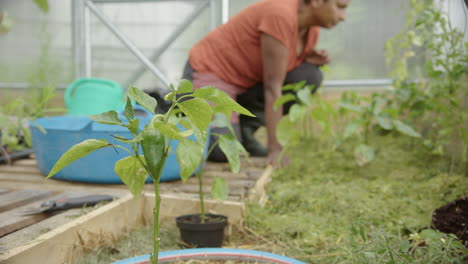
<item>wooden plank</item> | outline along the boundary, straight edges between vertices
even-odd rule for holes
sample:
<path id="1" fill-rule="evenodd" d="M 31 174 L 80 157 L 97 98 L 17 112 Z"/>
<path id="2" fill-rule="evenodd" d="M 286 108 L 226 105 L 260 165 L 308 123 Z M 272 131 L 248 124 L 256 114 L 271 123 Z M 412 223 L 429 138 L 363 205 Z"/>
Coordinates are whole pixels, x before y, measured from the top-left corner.
<path id="1" fill-rule="evenodd" d="M 35 168 L 39 171 L 37 167 L 37 163 L 36 159 L 30 158 L 28 159 L 22 159 L 14 161 L 13 165 L 16 166 L 34 167 Z M 0 165 L 0 172 L 2 168 Z"/>
<path id="2" fill-rule="evenodd" d="M 41 182 L 45 180 L 44 176 L 40 174 L 30 173 L 20 173 L 2 172 L 0 170 L 0 181 L 6 181 L 25 182 Z"/>
<path id="3" fill-rule="evenodd" d="M 8 189 L 0 188 L 0 195 L 6 193 L 10 191 Z"/>
<path id="4" fill-rule="evenodd" d="M 249 179 L 243 178 L 244 179 L 225 177 L 219 177 L 225 179 L 226 183 L 230 186 L 237 187 L 250 187 L 254 185 L 255 181 Z M 193 185 L 198 186 L 198 178 L 196 177 L 190 177 L 185 183 L 181 181 L 165 182 L 161 183 L 161 187 L 164 188 L 165 185 L 177 184 L 182 185 L 182 184 L 189 185 Z M 203 183 L 206 188 L 210 188 L 214 180 L 214 177 L 205 177 L 204 175 Z"/>
<path id="5" fill-rule="evenodd" d="M 38 168 L 37 167 L 23 166 L 7 165 L 4 165 L 0 166 L 0 171 L 4 173 L 23 173 L 36 174 L 40 174 L 40 172 Z"/>
<path id="6" fill-rule="evenodd" d="M 18 247 L 10 249 L 0 253 L 0 263 L 4 264 L 11 263 L 67 263 L 71 264 L 76 263 L 85 248 L 96 248 L 99 241 L 108 240 L 113 241 L 118 236 L 128 231 L 131 226 L 133 228 L 143 223 L 143 199 L 134 199 L 131 194 L 105 205 L 87 214 L 70 221 L 70 222 L 42 235 L 27 243 Z"/>
<path id="7" fill-rule="evenodd" d="M 238 173 L 234 173 L 230 171 L 214 171 L 206 170 L 208 171 L 204 171 L 204 177 L 207 178 L 219 177 L 229 179 L 243 179 L 248 178 L 248 175 L 246 171 L 242 171 Z"/>
<path id="8" fill-rule="evenodd" d="M 41 221 L 56 214 L 58 212 L 50 213 L 41 213 L 37 214 L 27 215 L 22 214 L 25 210 L 39 208 L 43 202 L 51 200 L 55 200 L 65 198 L 70 198 L 88 195 L 90 195 L 93 193 L 85 192 L 67 192 L 50 197 L 39 199 L 34 202 L 27 205 L 15 208 L 6 212 L 0 213 L 0 238 L 10 233 Z"/>
<path id="9" fill-rule="evenodd" d="M 250 190 L 248 199 L 251 201 L 256 202 L 260 205 L 264 206 L 267 200 L 266 192 L 265 187 L 271 180 L 271 176 L 273 171 L 273 167 L 272 166 L 268 166 L 265 170 L 263 174 L 260 178 L 256 183 L 254 187 Z"/>
<path id="10" fill-rule="evenodd" d="M 189 185 L 173 183 L 174 184 L 166 184 L 162 186 L 160 186 L 161 188 L 161 192 L 165 193 L 169 192 L 186 193 L 198 193 L 199 189 L 198 185 Z M 241 196 L 245 196 L 247 192 L 247 188 L 243 187 L 245 186 L 237 187 L 233 186 L 229 186 L 229 193 L 230 195 Z M 203 190 L 205 194 L 206 192 L 208 195 L 211 191 L 210 187 L 206 186 Z"/>
<path id="11" fill-rule="evenodd" d="M 48 214 L 21 215 L 19 210 L 23 210 L 26 209 L 26 205 L 22 207 L 18 207 L 17 209 L 8 211 L 6 212 L 0 213 L 0 237 L 2 237 L 13 232 L 41 221 L 52 215 Z M 38 206 L 40 204 L 34 203 Z"/>
<path id="12" fill-rule="evenodd" d="M 50 217 L 33 225 L 29 226 L 0 238 L 0 252 L 6 252 L 17 247 L 23 246 L 23 245 L 32 241 L 41 235 L 46 233 L 58 227 L 68 223 L 71 219 L 75 219 L 83 215 L 82 209 L 71 209 L 64 212 Z"/>
<path id="13" fill-rule="evenodd" d="M 8 193 L 1 195 L 0 200 L 0 213 L 11 209 L 17 207 L 24 205 L 36 200 L 53 195 L 51 191 L 46 190 L 29 189 L 25 190 L 21 190 Z"/>

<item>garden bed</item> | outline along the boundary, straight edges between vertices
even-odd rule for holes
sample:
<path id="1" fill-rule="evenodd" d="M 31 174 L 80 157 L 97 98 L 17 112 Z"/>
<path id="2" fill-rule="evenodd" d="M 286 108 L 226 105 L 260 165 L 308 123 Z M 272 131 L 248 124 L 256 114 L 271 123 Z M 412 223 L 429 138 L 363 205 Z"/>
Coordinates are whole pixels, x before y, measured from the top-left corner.
<path id="1" fill-rule="evenodd" d="M 468 195 L 468 180 L 465 176 L 457 174 L 450 175 L 441 171 L 444 161 L 424 154 L 410 139 L 389 135 L 385 136 L 373 136 L 372 140 L 378 151 L 376 159 L 365 166 L 355 165 L 352 150 L 346 147 L 334 152 L 320 150 L 325 142 L 315 139 L 305 141 L 290 154 L 291 164 L 286 168 L 274 172 L 271 183 L 267 185 L 267 194 L 264 198 L 263 206 L 256 204 L 247 204 L 244 229 L 235 229 L 231 237 L 225 241 L 224 247 L 258 250 L 286 256 L 308 263 L 330 264 L 335 263 L 379 263 L 378 258 L 388 260 L 392 254 L 401 258 L 407 258 L 409 263 L 464 263 L 459 256 L 446 254 L 446 246 L 455 245 L 452 236 L 435 233 L 431 228 L 432 213 L 438 208 L 460 197 Z M 151 249 L 151 235 L 149 227 L 143 227 L 135 232 L 126 234 L 123 240 L 102 248 L 92 250 L 79 264 L 107 263 L 133 256 L 147 254 Z M 161 250 L 166 251 L 180 248 L 177 229 L 172 226 L 164 226 L 161 231 Z"/>
<path id="2" fill-rule="evenodd" d="M 0 182 L 2 187 L 0 194 L 16 193 L 23 198 L 6 200 L 2 199 L 0 203 L 4 219 L 11 218 L 10 224 L 1 222 L 11 230 L 0 239 L 0 263 L 47 263 L 77 263 L 80 255 L 90 249 L 108 245 L 130 230 L 152 223 L 152 210 L 154 206 L 154 197 L 151 184 L 145 185 L 145 191 L 139 199 L 134 199 L 122 185 L 96 184 L 87 184 L 54 180 L 45 180 L 38 170 L 34 159 L 18 160 L 12 165 L 0 165 Z M 270 177 L 271 169 L 264 170 L 264 159 L 253 159 L 249 162 L 245 161 L 243 170 L 237 174 L 231 173 L 227 164 L 217 163 L 209 163 L 205 166 L 206 184 L 210 184 L 213 176 L 225 177 L 231 191 L 227 201 L 206 200 L 205 205 L 208 212 L 219 213 L 229 216 L 230 224 L 227 228 L 228 237 L 233 226 L 240 226 L 244 217 L 244 202 L 248 199 L 261 199 L 264 195 L 263 187 Z M 185 183 L 178 181 L 161 183 L 162 195 L 161 218 L 162 222 L 173 222 L 177 215 L 199 212 L 199 201 L 197 197 L 196 179 L 192 178 Z M 72 194 L 76 196 L 84 193 L 109 194 L 117 199 L 94 210 L 72 209 L 58 214 L 46 215 L 42 214 L 25 217 L 17 213 L 23 209 L 37 206 L 43 201 L 62 195 Z M 210 188 L 205 188 L 208 193 Z"/>

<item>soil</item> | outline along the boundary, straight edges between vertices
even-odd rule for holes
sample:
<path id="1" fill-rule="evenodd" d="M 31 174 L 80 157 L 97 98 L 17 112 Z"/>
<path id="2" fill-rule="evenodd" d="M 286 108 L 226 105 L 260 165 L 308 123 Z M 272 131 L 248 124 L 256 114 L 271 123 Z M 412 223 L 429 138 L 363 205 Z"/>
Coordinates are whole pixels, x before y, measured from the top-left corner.
<path id="1" fill-rule="evenodd" d="M 454 234 L 461 240 L 468 249 L 468 196 L 449 203 L 435 210 L 432 217 L 432 227 L 442 232 L 449 234 L 449 233 Z"/>

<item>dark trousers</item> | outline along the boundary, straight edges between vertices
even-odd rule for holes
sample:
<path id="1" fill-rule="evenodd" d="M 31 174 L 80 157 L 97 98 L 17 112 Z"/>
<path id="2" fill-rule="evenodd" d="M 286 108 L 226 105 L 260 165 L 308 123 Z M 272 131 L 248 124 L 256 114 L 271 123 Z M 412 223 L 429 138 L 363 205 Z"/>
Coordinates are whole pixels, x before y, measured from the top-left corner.
<path id="1" fill-rule="evenodd" d="M 237 102 L 252 113 L 257 117 L 252 117 L 240 115 L 240 121 L 239 125 L 233 123 L 233 127 L 236 134 L 237 138 L 241 140 L 246 138 L 253 137 L 253 135 L 242 135 L 241 132 L 245 130 L 240 127 L 248 126 L 250 131 L 254 131 L 265 124 L 264 113 L 264 94 L 263 83 L 258 83 L 250 88 L 244 93 L 237 96 Z M 321 84 L 323 79 L 323 75 L 318 65 L 303 63 L 293 70 L 287 73 L 284 84 L 296 83 L 305 80 L 307 85 L 313 85 L 314 87 L 312 93 L 316 91 Z M 224 162 L 227 160 L 219 147 L 215 147 L 209 157 L 210 160 Z M 183 78 L 193 82 L 192 74 L 194 70 L 188 62 L 184 69 Z M 230 132 L 227 128 L 212 128 L 211 131 L 219 134 L 226 134 Z M 293 102 L 283 105 L 283 110 L 284 114 L 287 114 Z M 210 145 L 217 141 L 214 136 L 210 138 Z"/>

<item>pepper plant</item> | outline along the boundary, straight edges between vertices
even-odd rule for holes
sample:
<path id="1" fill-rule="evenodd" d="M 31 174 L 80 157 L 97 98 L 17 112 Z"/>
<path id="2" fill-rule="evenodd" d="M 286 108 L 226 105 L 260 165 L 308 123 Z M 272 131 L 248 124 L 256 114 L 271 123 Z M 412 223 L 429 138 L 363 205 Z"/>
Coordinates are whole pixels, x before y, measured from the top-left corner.
<path id="1" fill-rule="evenodd" d="M 305 138 L 309 138 L 311 129 L 310 121 L 316 122 L 321 130 L 320 136 L 327 137 L 334 143 L 330 145 L 330 151 L 334 151 L 349 139 L 353 137 L 358 139 L 358 143 L 354 148 L 354 154 L 356 162 L 360 167 L 372 161 L 375 157 L 375 151 L 372 145 L 369 141 L 370 135 L 376 128 L 388 132 L 394 131 L 409 136 L 417 138 L 421 136 L 409 125 L 398 119 L 397 110 L 392 108 L 389 100 L 385 95 L 378 93 L 374 93 L 370 96 L 361 96 L 353 92 L 344 92 L 340 100 L 337 105 L 322 99 L 316 95 L 312 95 L 313 86 L 309 85 L 305 85 L 305 81 L 293 84 L 290 84 L 283 87 L 284 91 L 294 91 L 294 93 L 287 93 L 278 99 L 275 104 L 275 107 L 288 103 L 292 103 L 289 113 L 282 118 L 278 126 L 278 137 L 282 144 L 288 147 L 295 145 Z M 345 116 L 350 114 L 346 126 L 342 129 L 339 123 L 344 123 L 338 120 L 340 116 Z M 298 126 L 303 129 L 297 129 Z"/>
<path id="2" fill-rule="evenodd" d="M 414 128 L 400 120 L 398 115 L 396 115 L 397 110 L 392 108 L 386 95 L 379 93 L 374 93 L 370 96 L 360 96 L 353 92 L 344 92 L 338 105 L 340 109 L 341 114 L 345 114 L 350 112 L 355 113 L 351 116 L 351 120 L 344 130 L 341 140 L 345 140 L 352 137 L 356 137 L 360 139 L 358 144 L 354 147 L 354 155 L 357 165 L 362 166 L 372 161 L 375 157 L 375 149 L 369 141 L 369 134 L 376 129 L 388 132 L 394 132 L 417 138 L 421 136 Z"/>
<path id="3" fill-rule="evenodd" d="M 395 89 L 392 95 L 393 104 L 399 111 L 399 115 L 421 127 L 423 138 L 423 144 L 429 149 L 431 153 L 445 158 L 449 161 L 448 172 L 453 173 L 457 163 L 462 165 L 462 169 L 468 176 L 468 116 L 466 112 L 468 105 L 468 86 L 466 81 L 468 77 L 467 71 L 468 65 L 468 43 L 464 41 L 464 32 L 453 26 L 447 13 L 442 9 L 440 4 L 429 1 L 410 0 L 406 24 L 400 33 L 388 41 L 385 48 L 388 63 L 392 68 L 392 75 Z M 422 65 L 422 67 L 414 67 L 414 65 Z"/>
<path id="4" fill-rule="evenodd" d="M 277 108 L 281 105 L 290 104 L 289 113 L 282 118 L 278 125 L 277 132 L 278 138 L 285 149 L 295 146 L 304 139 L 310 138 L 312 127 L 311 120 L 315 121 L 319 126 L 321 130 L 321 137 L 335 138 L 337 135 L 333 127 L 337 112 L 331 103 L 320 99 L 316 94 L 312 96 L 312 92 L 316 88 L 312 85 L 306 85 L 305 81 L 286 85 L 281 89 L 287 92 L 275 101 L 274 107 Z"/>
<path id="5" fill-rule="evenodd" d="M 114 168 L 116 173 L 128 187 L 134 196 L 140 196 L 146 180 L 149 175 L 153 181 L 155 198 L 153 235 L 154 239 L 153 250 L 150 261 L 154 264 L 158 263 L 159 241 L 159 215 L 161 199 L 159 185 L 162 172 L 168 155 L 171 150 L 171 141 L 178 140 L 179 144 L 176 151 L 177 159 L 181 169 L 181 176 L 184 181 L 195 172 L 203 158 L 205 145 L 209 131 L 209 125 L 215 113 L 221 113 L 228 116 L 234 111 L 248 115 L 253 116 L 249 111 L 239 105 L 226 94 L 214 87 L 203 87 L 194 91 L 192 83 L 186 80 L 182 80 L 177 88 L 171 86 L 172 91 L 164 97 L 173 103 L 170 108 L 165 114 L 155 114 L 156 100 L 142 91 L 135 87 L 130 87 L 127 96 L 127 102 L 123 114 L 125 120 L 121 119 L 116 111 L 111 111 L 89 117 L 99 123 L 125 127 L 130 131 L 133 137 L 129 139 L 115 136 L 123 145 L 114 145 L 103 139 L 88 139 L 73 146 L 61 156 L 52 169 L 47 177 L 51 177 L 72 162 L 102 148 L 109 147 L 119 148 L 129 153 L 129 156 L 116 162 Z M 153 114 L 152 120 L 143 130 L 139 132 L 139 119 L 134 116 L 134 109 L 131 101 L 138 103 Z M 236 145 L 235 140 L 227 136 L 222 138 L 221 145 Z M 196 137 L 195 141 L 188 138 L 192 134 Z M 183 130 L 177 125 L 184 125 L 187 129 Z M 228 148 L 224 148 L 227 152 L 228 157 L 231 155 Z M 186 118 L 179 116 L 180 111 L 184 114 Z"/>

